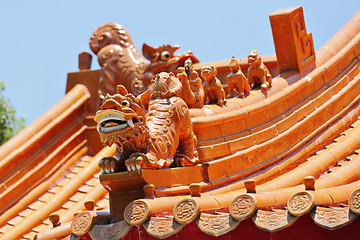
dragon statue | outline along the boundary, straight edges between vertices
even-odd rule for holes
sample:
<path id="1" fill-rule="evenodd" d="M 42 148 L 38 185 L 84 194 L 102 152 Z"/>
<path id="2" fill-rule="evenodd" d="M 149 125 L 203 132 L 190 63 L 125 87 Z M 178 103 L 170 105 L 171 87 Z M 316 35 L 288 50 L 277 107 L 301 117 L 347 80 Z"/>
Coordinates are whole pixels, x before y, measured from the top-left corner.
<path id="1" fill-rule="evenodd" d="M 115 157 L 105 157 L 100 161 L 99 166 L 103 173 L 110 173 L 122 171 L 132 171 L 147 168 L 157 169 L 165 167 L 170 167 L 173 163 L 177 166 L 183 166 L 194 165 L 199 161 L 197 152 L 195 148 L 197 140 L 192 128 L 190 113 L 188 107 L 183 99 L 177 95 L 181 88 L 181 83 L 172 73 L 163 72 L 155 75 L 150 89 L 141 94 L 136 97 L 131 93 L 122 85 L 117 85 L 117 93 L 113 95 L 108 95 L 104 98 L 103 103 L 94 118 L 97 123 L 97 127 L 102 143 L 109 146 L 113 144 L 117 144 L 117 149 Z M 148 106 L 147 111 L 144 106 Z"/>
<path id="2" fill-rule="evenodd" d="M 164 45 L 157 48 L 154 48 L 144 44 L 142 48 L 142 52 L 145 58 L 144 59 L 135 47 L 127 30 L 119 24 L 113 23 L 109 23 L 101 26 L 94 31 L 90 39 L 89 45 L 94 54 L 98 55 L 98 61 L 101 67 L 100 76 L 100 88 L 99 93 L 102 98 L 108 93 L 115 94 L 117 85 L 124 85 L 128 91 L 136 96 L 145 91 L 150 87 L 151 81 L 157 73 L 164 72 L 176 72 L 177 68 L 184 65 L 185 60 L 189 58 L 195 63 L 199 62 L 197 58 L 193 56 L 192 52 L 188 51 L 183 54 L 179 55 L 174 54 L 179 47 L 178 45 L 173 46 L 169 45 Z M 150 64 L 146 61 L 149 60 Z"/>

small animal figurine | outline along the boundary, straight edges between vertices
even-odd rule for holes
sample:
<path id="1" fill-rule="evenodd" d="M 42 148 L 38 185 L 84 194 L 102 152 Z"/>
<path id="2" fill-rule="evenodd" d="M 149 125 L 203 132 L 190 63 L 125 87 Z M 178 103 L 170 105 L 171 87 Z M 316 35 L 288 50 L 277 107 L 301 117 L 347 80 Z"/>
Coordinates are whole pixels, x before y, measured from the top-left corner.
<path id="1" fill-rule="evenodd" d="M 248 56 L 248 62 L 250 66 L 248 70 L 248 82 L 252 89 L 261 86 L 261 89 L 264 94 L 266 94 L 269 87 L 271 86 L 272 82 L 272 78 L 269 71 L 265 65 L 263 63 L 260 56 L 258 54 L 257 50 L 252 50 L 252 51 Z"/>
<path id="2" fill-rule="evenodd" d="M 226 97 L 230 98 L 239 96 L 240 98 L 244 98 L 245 94 L 249 94 L 251 89 L 245 76 L 242 72 L 240 68 L 240 65 L 238 61 L 234 56 L 231 60 L 229 67 L 231 71 L 229 75 L 227 76 L 228 88 L 228 96 Z"/>
<path id="3" fill-rule="evenodd" d="M 212 66 L 203 66 L 201 69 L 201 76 L 205 81 L 203 85 L 204 90 L 205 94 L 205 98 L 204 100 L 205 104 L 217 104 L 222 107 L 222 106 L 226 104 L 225 92 L 221 84 L 220 80 L 216 77 L 217 73 L 217 70 L 215 66 L 211 65 Z"/>
<path id="4" fill-rule="evenodd" d="M 182 88 L 179 93 L 178 96 L 179 96 L 184 99 L 185 102 L 187 103 L 188 107 L 195 108 L 200 108 L 203 106 L 204 102 L 204 91 L 202 83 L 202 81 L 199 76 L 197 72 L 193 70 L 193 63 L 190 58 L 185 61 L 184 66 L 185 67 L 179 67 L 177 71 L 177 76 L 179 80 L 180 80 L 182 84 Z"/>

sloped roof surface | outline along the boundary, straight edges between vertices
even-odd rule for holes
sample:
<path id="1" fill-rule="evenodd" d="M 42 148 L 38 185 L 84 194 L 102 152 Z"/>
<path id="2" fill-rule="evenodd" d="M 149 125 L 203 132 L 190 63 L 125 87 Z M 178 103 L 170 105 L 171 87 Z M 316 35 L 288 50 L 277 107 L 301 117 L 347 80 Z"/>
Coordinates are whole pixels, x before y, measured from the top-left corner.
<path id="1" fill-rule="evenodd" d="M 311 217 L 316 224 L 328 229 L 337 229 L 353 221 L 360 213 L 358 202 L 360 198 L 360 119 L 360 65 L 359 61 L 360 45 L 360 11 L 331 39 L 316 52 L 316 68 L 306 73 L 287 72 L 273 79 L 273 85 L 266 96 L 259 91 L 254 91 L 245 99 L 230 99 L 226 107 L 209 106 L 191 111 L 194 130 L 198 138 L 198 149 L 200 157 L 206 164 L 206 173 L 201 180 L 190 185 L 158 187 L 164 179 L 147 178 L 155 187 L 155 195 L 134 201 L 128 206 L 141 205 L 148 210 L 134 222 L 130 218 L 111 224 L 94 226 L 88 234 L 96 240 L 101 232 L 122 229 L 113 239 L 134 235 L 135 225 L 144 225 L 143 237 L 149 234 L 160 238 L 170 236 L 193 226 L 209 235 L 217 236 L 239 230 L 241 224 L 249 224 L 250 217 L 256 226 L 267 231 L 277 231 L 291 225 L 298 219 Z M 91 100 L 89 89 L 83 85 L 76 85 L 62 100 L 37 120 L 0 148 L 0 239 L 32 239 L 38 232 L 40 239 L 69 236 L 71 232 L 70 225 L 75 213 L 85 210 L 84 202 L 91 199 L 96 203 L 95 210 L 109 211 L 109 194 L 99 182 L 98 162 L 101 158 L 115 154 L 115 148 L 102 148 L 100 142 L 94 139 L 96 132 L 88 106 Z M 60 216 L 61 226 L 53 228 L 47 216 L 56 211 Z M 143 171 L 138 175 L 151 176 L 151 171 Z M 186 168 L 181 178 L 187 179 Z M 157 226 L 167 226 L 165 230 Z M 243 164 L 234 164 L 240 160 Z"/>

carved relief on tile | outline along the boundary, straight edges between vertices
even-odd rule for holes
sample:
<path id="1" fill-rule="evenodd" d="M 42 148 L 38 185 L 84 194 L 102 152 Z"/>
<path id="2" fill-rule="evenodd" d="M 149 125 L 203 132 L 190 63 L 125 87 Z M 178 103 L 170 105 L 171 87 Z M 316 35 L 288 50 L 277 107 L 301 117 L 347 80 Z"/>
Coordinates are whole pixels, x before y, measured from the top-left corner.
<path id="1" fill-rule="evenodd" d="M 149 234 L 157 238 L 163 239 L 179 232 L 179 231 L 185 226 L 180 224 L 175 221 L 173 216 L 168 216 L 164 217 L 152 217 L 147 221 L 143 224 L 144 227 L 148 234 Z"/>
<path id="2" fill-rule="evenodd" d="M 200 230 L 210 235 L 217 236 L 223 235 L 237 227 L 240 222 L 235 220 L 231 217 L 229 213 L 221 213 L 215 214 L 201 213 L 199 218 L 197 221 L 198 227 L 199 225 Z"/>
<path id="3" fill-rule="evenodd" d="M 288 214 L 288 210 L 276 210 L 270 211 L 258 210 L 253 216 L 253 221 L 255 222 L 256 226 L 262 229 L 267 231 L 274 232 L 282 229 L 291 225 L 298 218 Z"/>
<path id="4" fill-rule="evenodd" d="M 354 213 L 358 215 L 360 215 L 360 189 L 359 189 L 354 192 L 353 192 L 349 198 L 349 204 L 350 210 Z"/>
<path id="5" fill-rule="evenodd" d="M 131 202 L 126 208 L 124 212 L 124 217 L 126 222 L 131 225 L 138 225 L 144 223 L 147 219 L 149 215 L 149 209 L 147 203 L 143 201 L 139 200 L 134 200 L 136 201 Z"/>
<path id="6" fill-rule="evenodd" d="M 71 230 L 73 234 L 77 236 L 81 236 L 85 234 L 90 230 L 92 226 L 94 221 L 93 217 L 91 213 L 87 211 L 84 211 L 76 215 L 71 224 Z"/>
<path id="7" fill-rule="evenodd" d="M 244 194 L 235 198 L 230 205 L 229 210 L 232 217 L 237 220 L 243 220 L 249 217 L 255 212 L 256 208 L 256 201 L 255 197 L 249 194 Z"/>
<path id="8" fill-rule="evenodd" d="M 342 226 L 347 224 L 351 222 L 355 216 L 355 215 L 350 212 L 349 211 L 349 207 L 337 207 L 329 208 L 317 206 L 315 210 L 316 211 L 312 211 L 312 217 L 315 223 L 325 228 L 330 229 L 334 229 Z"/>
<path id="9" fill-rule="evenodd" d="M 94 225 L 92 229 L 89 232 L 89 234 L 93 240 L 116 240 L 121 238 L 125 236 L 131 228 L 132 226 L 127 223 L 125 222 L 127 221 L 122 220 L 122 221 L 111 224 L 103 225 Z"/>
<path id="10" fill-rule="evenodd" d="M 291 214 L 295 216 L 299 216 L 303 215 L 307 213 L 313 208 L 314 204 L 314 199 L 312 195 L 308 192 L 300 192 L 295 194 L 289 199 L 289 200 L 287 204 L 288 209 Z"/>
<path id="11" fill-rule="evenodd" d="M 195 199 L 189 198 L 181 201 L 177 203 L 175 207 L 174 206 L 173 214 L 176 221 L 181 224 L 186 224 L 190 223 L 195 220 L 198 215 L 199 211 L 198 203 Z"/>

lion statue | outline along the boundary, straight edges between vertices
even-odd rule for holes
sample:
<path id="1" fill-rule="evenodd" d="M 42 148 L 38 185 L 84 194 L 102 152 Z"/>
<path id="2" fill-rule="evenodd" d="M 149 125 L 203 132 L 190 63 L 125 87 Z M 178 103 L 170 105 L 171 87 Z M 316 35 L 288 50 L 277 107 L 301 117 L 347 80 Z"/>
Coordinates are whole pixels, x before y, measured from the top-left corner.
<path id="1" fill-rule="evenodd" d="M 99 166 L 103 173 L 112 173 L 122 171 L 132 171 L 144 168 L 158 169 L 168 167 L 173 164 L 177 166 L 187 166 L 196 164 L 199 160 L 196 148 L 197 140 L 193 130 L 189 110 L 183 99 L 177 96 L 181 88 L 181 83 L 173 73 L 162 72 L 156 75 L 152 82 L 151 89 L 136 97 L 127 91 L 125 87 L 120 84 L 117 88 L 117 93 L 113 95 L 108 95 L 104 98 L 103 103 L 93 119 L 97 122 L 97 129 L 103 144 L 109 146 L 116 144 L 117 148 L 115 157 L 105 157 L 100 161 Z M 148 106 L 147 112 L 145 114 L 145 106 Z"/>
<path id="2" fill-rule="evenodd" d="M 230 72 L 226 79 L 227 79 L 228 85 L 228 96 L 226 97 L 231 98 L 236 97 L 245 98 L 245 94 L 249 94 L 250 92 L 250 87 L 247 80 L 245 76 L 242 72 L 238 60 L 234 57 L 233 56 L 229 65 Z"/>
<path id="3" fill-rule="evenodd" d="M 251 88 L 255 88 L 260 86 L 263 93 L 266 94 L 269 87 L 271 86 L 272 82 L 272 78 L 268 69 L 264 64 L 261 59 L 261 58 L 258 54 L 257 50 L 252 50 L 252 51 L 248 56 L 248 62 L 250 66 L 248 70 L 248 82 Z"/>
<path id="4" fill-rule="evenodd" d="M 205 80 L 203 86 L 205 95 L 204 100 L 205 104 L 217 104 L 221 107 L 225 105 L 227 101 L 226 99 L 225 92 L 220 81 L 216 76 L 217 76 L 217 70 L 215 66 L 211 65 L 212 66 L 203 66 L 201 69 L 201 77 Z"/>
<path id="5" fill-rule="evenodd" d="M 188 51 L 178 55 L 174 53 L 180 47 L 177 45 L 163 45 L 157 48 L 143 44 L 142 51 L 143 57 L 139 52 L 134 45 L 128 31 L 122 25 L 115 23 L 108 23 L 100 26 L 94 31 L 89 42 L 90 47 L 94 54 L 98 55 L 98 62 L 101 67 L 100 76 L 100 85 L 99 94 L 102 99 L 108 93 L 115 94 L 117 85 L 124 85 L 128 91 L 136 96 L 149 89 L 152 80 L 157 73 L 164 72 L 171 72 L 175 73 L 178 67 L 183 65 L 186 59 L 190 58 L 194 62 L 199 62 L 197 58 L 193 56 L 192 52 Z"/>

